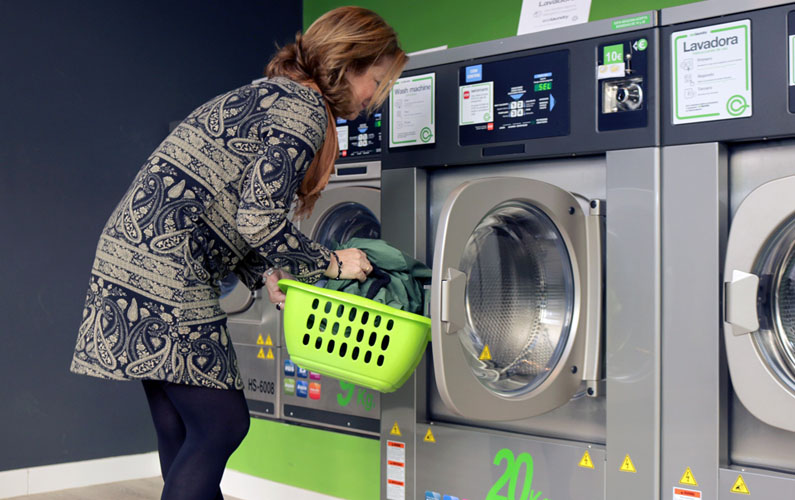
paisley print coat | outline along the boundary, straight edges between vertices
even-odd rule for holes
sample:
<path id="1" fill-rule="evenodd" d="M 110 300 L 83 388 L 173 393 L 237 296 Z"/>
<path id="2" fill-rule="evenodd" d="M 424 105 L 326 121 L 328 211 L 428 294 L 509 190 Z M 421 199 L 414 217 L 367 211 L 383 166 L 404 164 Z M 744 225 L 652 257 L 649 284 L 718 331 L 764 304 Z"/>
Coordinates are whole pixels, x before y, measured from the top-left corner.
<path id="1" fill-rule="evenodd" d="M 199 107 L 177 126 L 147 160 L 101 232 L 71 368 L 76 373 L 117 380 L 150 379 L 223 389 L 242 389 L 242 382 L 226 326 L 226 316 L 219 304 L 219 280 L 234 272 L 251 290 L 261 287 L 263 270 L 278 265 L 306 283 L 317 281 L 329 264 L 330 251 L 307 238 L 287 219 L 296 191 L 325 134 L 326 110 L 318 92 L 281 77 L 255 82 L 219 96 Z"/>

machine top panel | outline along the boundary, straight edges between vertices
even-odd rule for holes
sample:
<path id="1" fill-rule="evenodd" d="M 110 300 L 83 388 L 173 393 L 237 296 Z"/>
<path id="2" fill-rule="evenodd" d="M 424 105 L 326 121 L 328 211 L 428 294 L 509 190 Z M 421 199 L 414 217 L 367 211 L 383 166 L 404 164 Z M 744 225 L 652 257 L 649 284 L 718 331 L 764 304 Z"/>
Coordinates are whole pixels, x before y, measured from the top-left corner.
<path id="1" fill-rule="evenodd" d="M 660 48 L 661 58 L 661 126 L 662 142 L 664 146 L 708 142 L 724 142 L 747 141 L 792 136 L 795 122 L 795 3 L 754 10 L 747 10 L 768 2 L 738 2 L 725 0 L 727 4 L 743 8 L 742 12 L 718 15 L 716 10 L 697 9 L 695 3 L 689 12 L 693 17 L 707 14 L 714 17 L 700 18 L 661 28 Z"/>
<path id="2" fill-rule="evenodd" d="M 695 3 L 662 9 L 660 12 L 660 25 L 664 26 L 714 17 L 722 16 L 788 4 L 793 0 L 703 0 Z"/>
<path id="3" fill-rule="evenodd" d="M 658 26 L 658 11 L 647 11 L 627 16 L 601 20 L 560 28 L 506 38 L 420 54 L 411 57 L 405 69 L 406 71 L 479 58 L 499 54 L 505 54 L 535 48 L 545 47 L 570 42 L 630 32 L 637 30 L 650 28 Z"/>

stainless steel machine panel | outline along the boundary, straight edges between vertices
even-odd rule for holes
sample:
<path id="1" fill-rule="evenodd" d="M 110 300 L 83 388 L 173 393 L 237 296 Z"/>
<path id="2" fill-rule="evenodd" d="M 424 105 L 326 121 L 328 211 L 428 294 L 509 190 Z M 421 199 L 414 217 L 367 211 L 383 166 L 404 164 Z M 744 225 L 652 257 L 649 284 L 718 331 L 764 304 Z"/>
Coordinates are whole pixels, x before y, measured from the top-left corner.
<path id="1" fill-rule="evenodd" d="M 465 427 L 442 424 L 418 425 L 417 453 L 423 456 L 422 467 L 417 468 L 417 499 L 436 499 L 449 498 L 472 499 L 555 499 L 588 500 L 602 497 L 605 486 L 605 452 L 603 446 L 520 436 L 492 431 L 487 432 Z"/>
<path id="2" fill-rule="evenodd" d="M 255 417 L 280 418 L 279 393 L 278 389 L 280 384 L 279 359 L 279 349 L 272 346 L 264 346 L 235 344 L 234 348 L 236 353 L 244 387 L 244 393 L 247 400 L 250 413 Z"/>
<path id="3" fill-rule="evenodd" d="M 292 362 L 285 348 L 281 348 L 280 372 L 282 383 L 279 389 L 282 408 L 282 416 L 284 420 L 301 422 L 313 425 L 364 434 L 375 435 L 379 434 L 380 404 L 380 393 L 371 389 L 362 388 L 351 383 L 305 370 Z"/>

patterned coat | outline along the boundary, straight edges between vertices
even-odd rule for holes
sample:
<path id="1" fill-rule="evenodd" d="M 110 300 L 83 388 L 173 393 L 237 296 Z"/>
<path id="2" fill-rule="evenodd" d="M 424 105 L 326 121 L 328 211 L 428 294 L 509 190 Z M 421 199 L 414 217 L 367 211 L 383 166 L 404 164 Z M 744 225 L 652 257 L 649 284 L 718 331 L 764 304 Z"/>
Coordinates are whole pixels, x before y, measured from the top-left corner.
<path id="1" fill-rule="evenodd" d="M 320 94 L 283 77 L 253 83 L 214 98 L 194 111 L 163 142 L 146 161 L 102 231 L 90 277 L 89 287 L 71 368 L 76 373 L 117 380 L 150 379 L 223 389 L 243 387 L 235 356 L 226 327 L 226 316 L 219 304 L 219 281 L 233 271 L 251 290 L 262 286 L 262 271 L 277 265 L 304 282 L 315 282 L 329 265 L 329 250 L 306 238 L 287 218 L 294 196 L 325 134 L 326 110 Z"/>

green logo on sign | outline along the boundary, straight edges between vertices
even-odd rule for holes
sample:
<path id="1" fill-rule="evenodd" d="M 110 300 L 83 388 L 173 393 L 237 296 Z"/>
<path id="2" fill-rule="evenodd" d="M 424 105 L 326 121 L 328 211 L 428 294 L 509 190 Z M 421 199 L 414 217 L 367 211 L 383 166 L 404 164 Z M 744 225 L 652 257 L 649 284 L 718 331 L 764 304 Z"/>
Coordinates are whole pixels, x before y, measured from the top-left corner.
<path id="1" fill-rule="evenodd" d="M 641 51 L 645 51 L 648 46 L 648 41 L 644 38 L 641 39 L 635 42 L 634 47 L 636 50 Z"/>
<path id="2" fill-rule="evenodd" d="M 740 116 L 750 107 L 744 97 L 740 95 L 735 95 L 730 98 L 727 102 L 727 111 L 730 115 L 735 116 Z"/>
<path id="3" fill-rule="evenodd" d="M 603 50 L 603 64 L 606 65 L 620 63 L 624 62 L 624 44 L 617 44 L 615 45 L 605 46 Z"/>
<path id="4" fill-rule="evenodd" d="M 420 135 L 420 139 L 424 142 L 426 143 L 430 141 L 433 136 L 433 135 L 429 127 L 425 127 L 421 130 Z"/>

